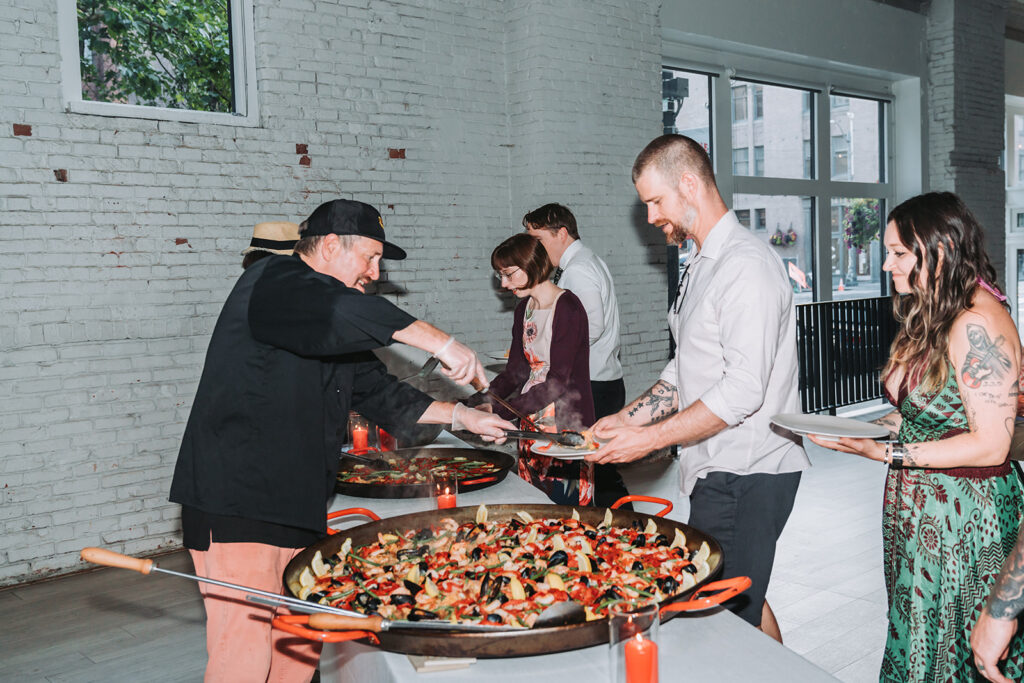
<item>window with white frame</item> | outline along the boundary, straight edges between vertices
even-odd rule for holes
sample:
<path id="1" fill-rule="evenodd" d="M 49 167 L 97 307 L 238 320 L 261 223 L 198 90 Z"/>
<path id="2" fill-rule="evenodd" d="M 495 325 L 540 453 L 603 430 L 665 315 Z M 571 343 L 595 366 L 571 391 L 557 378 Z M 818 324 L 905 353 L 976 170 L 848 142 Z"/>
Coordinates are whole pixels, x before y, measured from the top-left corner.
<path id="1" fill-rule="evenodd" d="M 58 0 L 59 31 L 62 55 L 62 87 L 67 110 L 78 113 L 257 126 L 255 64 L 251 0 Z"/>
<path id="2" fill-rule="evenodd" d="M 887 176 L 888 107 L 885 96 L 870 98 L 840 92 L 829 94 L 829 84 L 795 86 L 765 81 L 761 73 L 756 81 L 744 81 L 741 76 L 732 77 L 732 69 L 725 67 L 711 78 L 710 110 L 714 111 L 714 98 L 730 98 L 720 125 L 712 128 L 711 145 L 731 149 L 733 154 L 716 164 L 719 186 L 740 221 L 767 242 L 786 263 L 797 302 L 878 296 L 887 292 L 887 281 L 881 269 L 882 251 L 879 239 L 887 205 L 891 203 L 893 190 Z M 677 74 L 687 73 L 681 67 L 663 67 Z M 878 91 L 883 93 L 889 84 L 879 84 Z"/>

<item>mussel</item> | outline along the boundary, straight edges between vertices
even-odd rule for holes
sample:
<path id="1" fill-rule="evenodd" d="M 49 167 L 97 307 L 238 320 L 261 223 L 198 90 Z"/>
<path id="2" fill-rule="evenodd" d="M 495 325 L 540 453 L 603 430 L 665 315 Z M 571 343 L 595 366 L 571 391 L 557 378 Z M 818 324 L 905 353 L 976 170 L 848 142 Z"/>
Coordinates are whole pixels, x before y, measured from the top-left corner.
<path id="1" fill-rule="evenodd" d="M 439 618 L 437 614 L 431 611 L 416 607 L 412 607 L 407 618 L 409 621 L 430 620 L 434 620 Z"/>
<path id="2" fill-rule="evenodd" d="M 668 537 L 664 534 L 658 534 L 653 543 L 657 546 L 666 546 L 670 545 L 670 541 Z"/>
<path id="3" fill-rule="evenodd" d="M 380 607 L 381 603 L 380 599 L 368 593 L 359 593 L 354 600 L 355 604 L 367 612 L 374 612 Z"/>
<path id="4" fill-rule="evenodd" d="M 425 545 L 414 548 L 404 548 L 396 552 L 396 557 L 400 560 L 408 560 L 417 557 L 423 558 L 421 557 L 429 551 L 429 547 Z"/>
<path id="5" fill-rule="evenodd" d="M 599 598 L 600 601 L 615 599 L 621 599 L 622 595 L 621 591 L 617 587 L 613 585 L 608 588 Z"/>
<path id="6" fill-rule="evenodd" d="M 646 538 L 645 534 L 640 533 L 642 534 L 638 534 L 633 542 L 634 547 L 646 547 Z"/>
<path id="7" fill-rule="evenodd" d="M 696 574 L 698 571 L 696 565 L 691 563 L 683 567 L 683 571 L 692 574 Z"/>
<path id="8" fill-rule="evenodd" d="M 669 576 L 657 578 L 657 585 L 661 592 L 667 595 L 673 595 L 676 591 L 679 584 L 673 577 Z"/>
<path id="9" fill-rule="evenodd" d="M 416 540 L 420 541 L 424 541 L 432 538 L 434 534 L 433 530 L 429 528 L 425 528 L 418 531 L 413 537 Z"/>
<path id="10" fill-rule="evenodd" d="M 503 619 L 502 619 L 501 615 L 494 613 L 487 615 L 485 619 L 486 623 L 498 624 L 502 623 Z"/>
<path id="11" fill-rule="evenodd" d="M 513 518 L 507 523 L 510 529 L 514 531 L 518 531 L 524 527 L 524 524 L 517 519 Z"/>
<path id="12" fill-rule="evenodd" d="M 635 560 L 631 567 L 631 571 L 641 571 L 645 568 L 642 562 L 638 560 Z"/>
<path id="13" fill-rule="evenodd" d="M 410 591 L 412 595 L 416 595 L 420 591 L 422 590 L 422 586 L 408 579 L 404 579 L 403 582 L 404 586 Z"/>
<path id="14" fill-rule="evenodd" d="M 319 603 L 323 598 L 324 600 L 327 596 L 326 592 L 321 592 L 311 592 L 305 599 L 310 602 Z"/>
<path id="15" fill-rule="evenodd" d="M 566 552 L 562 550 L 555 550 L 549 557 L 547 564 L 549 568 L 561 565 L 567 565 L 568 561 L 568 556 Z"/>
<path id="16" fill-rule="evenodd" d="M 478 545 L 471 550 L 470 556 L 472 560 L 480 560 L 483 556 L 483 551 Z"/>
<path id="17" fill-rule="evenodd" d="M 584 536 L 591 540 L 597 540 L 597 532 L 591 529 L 587 529 L 584 533 Z"/>
<path id="18" fill-rule="evenodd" d="M 412 595 L 397 593 L 391 595 L 389 598 L 390 604 L 397 606 L 406 605 L 415 605 L 415 599 Z"/>

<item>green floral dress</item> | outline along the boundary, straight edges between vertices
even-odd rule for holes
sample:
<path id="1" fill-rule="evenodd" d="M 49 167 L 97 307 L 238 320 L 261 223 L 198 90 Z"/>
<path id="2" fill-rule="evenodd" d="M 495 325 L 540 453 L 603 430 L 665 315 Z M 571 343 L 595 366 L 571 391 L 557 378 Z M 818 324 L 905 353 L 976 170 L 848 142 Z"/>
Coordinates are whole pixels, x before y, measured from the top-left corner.
<path id="1" fill-rule="evenodd" d="M 1022 487 L 1016 470 L 1008 461 L 999 467 L 946 469 L 890 468 L 886 478 L 883 519 L 884 572 L 888 596 L 889 632 L 880 674 L 880 681 L 918 682 L 922 681 L 953 682 L 983 680 L 975 668 L 969 644 L 970 633 L 1003 562 L 1015 544 L 1022 514 Z M 968 422 L 952 365 L 947 382 L 939 391 L 912 391 L 895 403 L 903 417 L 899 439 L 909 443 L 939 440 L 968 431 Z M 1024 671 L 1024 639 L 1016 637 L 1003 669 L 1007 677 L 1019 681 Z"/>

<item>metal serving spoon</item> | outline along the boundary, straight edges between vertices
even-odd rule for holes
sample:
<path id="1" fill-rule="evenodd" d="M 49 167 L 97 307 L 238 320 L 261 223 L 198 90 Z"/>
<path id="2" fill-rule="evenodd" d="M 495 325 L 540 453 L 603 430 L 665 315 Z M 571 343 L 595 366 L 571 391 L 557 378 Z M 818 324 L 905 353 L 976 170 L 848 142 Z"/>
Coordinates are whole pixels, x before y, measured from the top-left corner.
<path id="1" fill-rule="evenodd" d="M 586 443 L 586 439 L 581 433 L 569 430 L 566 430 L 556 433 L 537 431 L 529 431 L 507 430 L 503 433 L 507 438 L 511 438 L 529 440 L 543 440 L 552 441 L 562 446 L 570 448 L 580 448 L 584 447 Z"/>

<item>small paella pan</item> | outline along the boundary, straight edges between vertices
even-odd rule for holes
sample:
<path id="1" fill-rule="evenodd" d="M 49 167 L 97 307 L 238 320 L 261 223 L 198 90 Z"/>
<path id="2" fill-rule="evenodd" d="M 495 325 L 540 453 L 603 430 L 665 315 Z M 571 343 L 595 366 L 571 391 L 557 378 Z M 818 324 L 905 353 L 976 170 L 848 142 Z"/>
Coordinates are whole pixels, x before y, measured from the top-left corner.
<path id="1" fill-rule="evenodd" d="M 344 495 L 372 498 L 409 498 L 430 496 L 431 488 L 431 473 L 440 471 L 453 472 L 459 481 L 459 492 L 468 492 L 489 487 L 501 482 L 516 462 L 512 455 L 495 450 L 447 447 L 401 448 L 394 451 L 371 454 L 389 465 L 372 466 L 348 457 L 342 452 L 335 488 L 336 492 Z"/>

